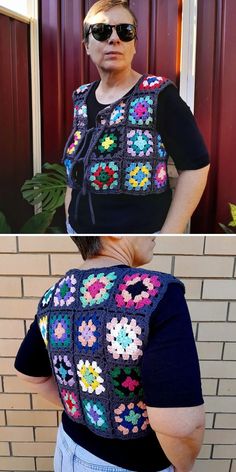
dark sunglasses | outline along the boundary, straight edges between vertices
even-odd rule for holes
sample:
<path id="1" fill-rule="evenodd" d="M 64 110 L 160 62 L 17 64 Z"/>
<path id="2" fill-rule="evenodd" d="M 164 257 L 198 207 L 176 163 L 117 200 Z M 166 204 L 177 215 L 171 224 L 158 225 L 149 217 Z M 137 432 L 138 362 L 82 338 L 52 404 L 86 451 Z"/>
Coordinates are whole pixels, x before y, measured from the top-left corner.
<path id="1" fill-rule="evenodd" d="M 113 28 L 115 28 L 118 36 L 121 41 L 126 42 L 132 41 L 136 36 L 136 29 L 135 25 L 131 24 L 124 24 L 112 25 L 101 23 L 96 24 L 90 25 L 86 36 L 87 36 L 91 33 L 96 40 L 99 41 L 106 41 L 112 34 Z"/>

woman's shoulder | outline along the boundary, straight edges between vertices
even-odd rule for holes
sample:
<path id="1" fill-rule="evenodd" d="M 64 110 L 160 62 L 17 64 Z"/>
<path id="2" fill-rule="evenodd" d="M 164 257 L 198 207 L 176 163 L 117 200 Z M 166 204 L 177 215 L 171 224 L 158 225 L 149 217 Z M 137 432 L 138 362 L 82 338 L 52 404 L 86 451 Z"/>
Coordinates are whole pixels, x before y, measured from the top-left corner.
<path id="1" fill-rule="evenodd" d="M 125 274 L 131 279 L 139 280 L 146 285 L 152 285 L 154 289 L 156 288 L 159 294 L 163 296 L 167 290 L 170 284 L 179 285 L 185 293 L 185 288 L 183 282 L 172 274 L 163 272 L 156 270 L 145 268 L 129 268 L 129 271 Z"/>
<path id="2" fill-rule="evenodd" d="M 82 96 L 88 92 L 94 84 L 96 82 L 92 82 L 84 84 L 81 85 L 73 91 L 72 96 L 74 98 Z"/>
<path id="3" fill-rule="evenodd" d="M 142 91 L 160 91 L 167 87 L 168 85 L 172 85 L 176 87 L 176 86 L 172 80 L 167 77 L 158 75 L 149 74 L 145 74 L 142 79 L 141 84 L 140 82 L 139 89 Z"/>

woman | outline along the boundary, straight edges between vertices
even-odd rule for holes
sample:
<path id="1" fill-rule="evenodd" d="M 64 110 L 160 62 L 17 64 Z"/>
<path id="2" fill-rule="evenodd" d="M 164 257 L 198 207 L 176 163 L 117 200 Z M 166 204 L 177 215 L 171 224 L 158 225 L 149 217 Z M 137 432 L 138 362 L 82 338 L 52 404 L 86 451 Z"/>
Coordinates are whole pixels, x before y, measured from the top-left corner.
<path id="1" fill-rule="evenodd" d="M 68 187 L 66 197 L 67 232 L 84 234 L 115 233 L 182 233 L 199 201 L 205 186 L 209 165 L 209 156 L 190 109 L 180 97 L 175 85 L 169 79 L 139 73 L 132 69 L 132 61 L 136 51 L 137 29 L 137 19 L 124 0 L 100 0 L 91 7 L 84 21 L 84 40 L 86 51 L 99 72 L 100 80 L 80 87 L 73 93 L 74 109 L 74 122 L 72 132 L 66 144 L 63 158 L 68 174 Z M 167 162 L 170 153 L 180 173 L 173 201 L 167 173 Z"/>
<path id="2" fill-rule="evenodd" d="M 95 469 L 108 472 L 129 471 L 148 472 L 163 471 L 190 472 L 200 449 L 204 428 L 204 412 L 199 367 L 189 313 L 184 297 L 183 283 L 171 275 L 136 267 L 148 263 L 152 259 L 155 242 L 153 237 L 124 236 L 82 237 L 73 237 L 85 261 L 79 269 L 73 269 L 44 294 L 39 304 L 37 315 L 18 352 L 15 363 L 18 375 L 25 380 L 32 383 L 35 391 L 64 409 L 58 435 L 54 462 L 55 472 L 83 472 Z"/>

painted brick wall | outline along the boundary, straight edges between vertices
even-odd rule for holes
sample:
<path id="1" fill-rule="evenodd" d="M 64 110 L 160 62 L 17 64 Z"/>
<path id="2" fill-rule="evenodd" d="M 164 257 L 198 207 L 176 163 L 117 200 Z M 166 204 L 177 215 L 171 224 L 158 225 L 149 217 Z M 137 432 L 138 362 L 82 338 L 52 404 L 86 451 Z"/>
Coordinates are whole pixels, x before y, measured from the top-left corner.
<path id="1" fill-rule="evenodd" d="M 234 236 L 165 236 L 160 236 L 157 241 L 154 260 L 146 267 L 170 272 L 184 281 L 186 288 L 186 295 L 190 311 L 200 359 L 204 394 L 207 414 L 207 428 L 203 447 L 193 472 L 236 472 L 236 240 Z M 72 241 L 67 236 L 1 236 L 0 241 L 0 471 L 51 471 L 56 432 L 61 412 L 35 394 L 30 394 L 30 389 L 15 377 L 13 368 L 14 356 L 34 316 L 38 300 L 44 290 L 69 268 L 79 266 L 81 259 Z"/>

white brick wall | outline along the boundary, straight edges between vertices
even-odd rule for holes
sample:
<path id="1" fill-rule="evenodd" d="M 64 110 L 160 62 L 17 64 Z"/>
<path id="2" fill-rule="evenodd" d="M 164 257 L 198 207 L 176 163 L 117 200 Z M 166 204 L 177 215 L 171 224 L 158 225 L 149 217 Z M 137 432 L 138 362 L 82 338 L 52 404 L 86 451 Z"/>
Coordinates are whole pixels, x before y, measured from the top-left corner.
<path id="1" fill-rule="evenodd" d="M 146 267 L 169 272 L 182 279 L 186 287 L 186 294 L 193 324 L 200 361 L 202 376 L 202 384 L 207 412 L 206 419 L 207 428 L 202 449 L 193 472 L 236 472 L 236 238 L 231 236 L 189 236 L 161 236 L 157 238 L 154 259 Z M 13 367 L 14 357 L 35 313 L 38 301 L 44 290 L 69 268 L 79 266 L 81 259 L 73 242 L 66 236 L 1 236 L 0 241 L 0 407 L 0 471 L 52 471 L 52 459 L 57 427 L 60 420 L 61 412 L 56 410 L 53 405 L 34 394 L 30 394 L 30 389 L 15 377 Z"/>

